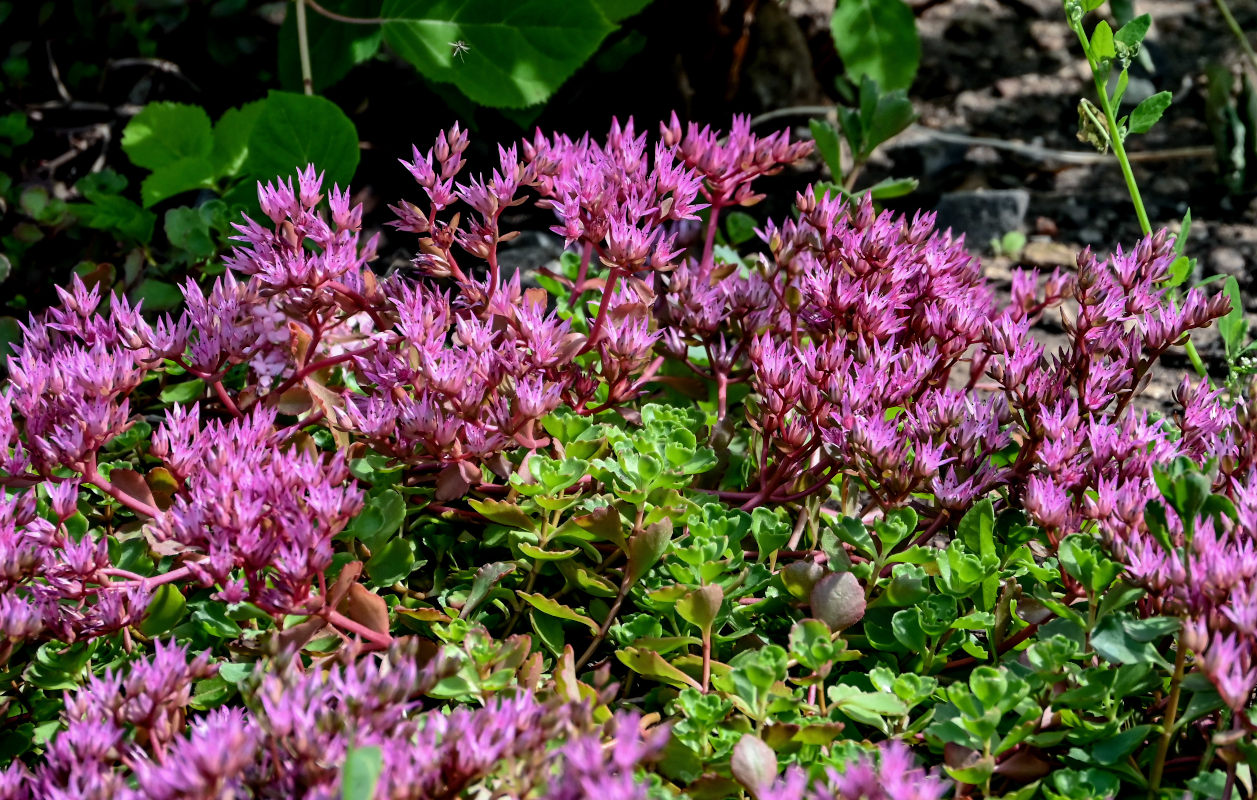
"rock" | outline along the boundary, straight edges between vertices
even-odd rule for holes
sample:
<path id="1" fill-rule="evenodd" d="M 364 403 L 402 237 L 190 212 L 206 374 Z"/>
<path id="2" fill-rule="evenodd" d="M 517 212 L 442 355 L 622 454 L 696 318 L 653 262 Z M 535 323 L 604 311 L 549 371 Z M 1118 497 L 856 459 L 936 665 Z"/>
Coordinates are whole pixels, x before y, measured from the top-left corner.
<path id="1" fill-rule="evenodd" d="M 1121 103 L 1123 108 L 1133 107 L 1157 92 L 1156 88 L 1150 79 L 1136 75 L 1131 75 L 1129 82 Z"/>
<path id="2" fill-rule="evenodd" d="M 537 286 L 536 273 L 542 267 L 557 268 L 557 261 L 563 250 L 563 241 L 554 235 L 537 231 L 522 231 L 518 237 L 500 247 L 498 258 L 503 279 L 509 279 L 514 273 L 519 272 L 522 285 L 527 288 Z"/>
<path id="3" fill-rule="evenodd" d="M 1168 174 L 1162 174 L 1155 178 L 1151 185 L 1153 194 L 1159 197 L 1170 199 L 1187 197 L 1192 189 L 1188 180 L 1180 175 Z"/>
<path id="4" fill-rule="evenodd" d="M 940 229 L 951 228 L 954 234 L 965 234 L 967 248 L 974 253 L 985 250 L 992 239 L 996 239 L 1011 231 L 1024 229 L 1030 197 L 1029 192 L 1022 189 L 955 192 L 943 195 L 937 206 L 937 225 Z"/>
<path id="5" fill-rule="evenodd" d="M 1249 271 L 1247 261 L 1243 255 L 1235 248 L 1223 246 L 1213 250 L 1209 257 L 1209 265 L 1214 273 L 1235 277 L 1241 284 L 1246 283 L 1249 279 L 1248 275 Z"/>
<path id="6" fill-rule="evenodd" d="M 1021 252 L 1019 262 L 1026 266 L 1042 267 L 1075 266 L 1078 248 L 1058 242 L 1048 241 L 1029 241 Z"/>

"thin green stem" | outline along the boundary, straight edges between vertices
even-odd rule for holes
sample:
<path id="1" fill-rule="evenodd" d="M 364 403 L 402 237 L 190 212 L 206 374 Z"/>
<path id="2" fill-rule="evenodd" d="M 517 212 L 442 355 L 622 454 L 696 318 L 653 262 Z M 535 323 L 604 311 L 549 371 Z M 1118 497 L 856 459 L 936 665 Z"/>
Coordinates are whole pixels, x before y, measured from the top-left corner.
<path id="1" fill-rule="evenodd" d="M 1151 234 L 1151 226 L 1128 158 L 1120 135 L 1115 112 L 1107 94 L 1107 89 L 1097 73 L 1093 72 L 1093 77 L 1108 126 L 1109 140 L 1118 161 L 1140 224 L 1143 235 Z"/>
<path id="2" fill-rule="evenodd" d="M 1163 731 L 1150 772 L 1149 781 L 1149 797 L 1155 800 L 1159 790 L 1167 756 L 1174 736 L 1174 730 L 1177 717 L 1182 682 L 1184 677 L 1186 660 L 1186 649 L 1180 635 L 1176 644 L 1177 651 L 1174 671 L 1171 677 L 1171 685 L 1163 727 Z"/>
<path id="3" fill-rule="evenodd" d="M 1255 77 L 1257 77 L 1257 54 L 1248 41 L 1244 31 L 1235 19 L 1226 0 L 1214 0 L 1227 25 L 1238 41 L 1247 59 L 1249 68 L 1253 71 Z"/>
<path id="4" fill-rule="evenodd" d="M 296 23 L 303 88 L 305 95 L 313 95 L 313 83 L 308 36 L 306 12 L 306 0 L 296 0 Z"/>
<path id="5" fill-rule="evenodd" d="M 1115 113 L 1107 89 L 1108 70 L 1101 70 L 1100 65 L 1092 55 L 1090 43 L 1079 21 L 1076 27 L 1071 21 L 1071 27 L 1079 38 L 1092 75 L 1098 98 L 1107 123 L 1107 139 L 1118 160 L 1140 223 L 1142 232 L 1146 235 L 1151 232 L 1151 226 L 1120 135 Z"/>

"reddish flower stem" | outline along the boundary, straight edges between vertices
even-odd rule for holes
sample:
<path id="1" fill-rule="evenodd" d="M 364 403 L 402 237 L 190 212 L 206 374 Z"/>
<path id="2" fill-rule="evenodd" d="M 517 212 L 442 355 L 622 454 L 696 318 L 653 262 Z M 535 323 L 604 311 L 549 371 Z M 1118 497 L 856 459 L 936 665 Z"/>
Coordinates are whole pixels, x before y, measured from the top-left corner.
<path id="1" fill-rule="evenodd" d="M 393 640 L 391 635 L 375 631 L 353 620 L 334 610 L 326 609 L 322 614 L 329 623 L 345 631 L 356 634 L 377 648 L 386 649 L 390 646 Z"/>
<path id="2" fill-rule="evenodd" d="M 98 470 L 95 455 L 92 455 L 82 470 L 85 481 L 95 486 L 131 510 L 152 518 L 156 518 L 163 514 L 160 510 L 126 493 L 107 480 Z"/>

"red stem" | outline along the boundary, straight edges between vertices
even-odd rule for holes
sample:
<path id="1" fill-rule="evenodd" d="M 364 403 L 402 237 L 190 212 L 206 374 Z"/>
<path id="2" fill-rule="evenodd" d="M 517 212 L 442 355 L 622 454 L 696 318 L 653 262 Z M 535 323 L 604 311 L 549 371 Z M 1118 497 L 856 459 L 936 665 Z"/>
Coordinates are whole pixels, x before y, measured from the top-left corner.
<path id="1" fill-rule="evenodd" d="M 581 355 L 593 349 L 607 313 L 607 308 L 621 271 L 613 266 L 607 280 L 596 316 L 592 324 L 587 340 L 578 355 Z"/>
<path id="2" fill-rule="evenodd" d="M 331 609 L 326 609 L 322 614 L 329 623 L 346 631 L 356 634 L 380 649 L 387 649 L 391 644 L 393 640 L 392 636 L 386 633 L 382 634 L 367 627 Z"/>
<path id="3" fill-rule="evenodd" d="M 97 467 L 96 456 L 93 454 L 84 466 L 83 475 L 85 480 L 133 511 L 155 519 L 162 515 L 160 510 L 120 490 L 100 474 Z"/>

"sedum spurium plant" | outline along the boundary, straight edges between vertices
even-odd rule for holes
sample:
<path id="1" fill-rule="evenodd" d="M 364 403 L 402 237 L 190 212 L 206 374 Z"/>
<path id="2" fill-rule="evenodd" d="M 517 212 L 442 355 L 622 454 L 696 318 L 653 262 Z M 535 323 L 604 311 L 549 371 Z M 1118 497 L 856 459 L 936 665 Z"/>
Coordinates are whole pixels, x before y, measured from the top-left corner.
<path id="1" fill-rule="evenodd" d="M 764 222 L 742 251 L 719 241 L 720 221 L 761 200 L 753 182 L 799 161 L 811 147 L 736 121 L 728 134 L 670 120 L 655 142 L 618 123 L 603 141 L 542 135 L 503 149 L 488 176 L 463 177 L 467 135 L 456 126 L 406 163 L 422 194 L 397 206 L 396 228 L 419 237 L 413 268 L 381 278 L 347 190 L 324 187 L 314 168 L 258 191 L 264 218 L 243 221 L 225 273 L 207 291 L 188 281 L 182 310 L 159 318 L 77 282 L 45 316 L 30 321 L 0 397 L 0 623 L 5 633 L 2 797 L 643 797 L 845 798 L 1227 796 L 1251 780 L 1254 668 L 1252 543 L 1257 421 L 1207 387 L 1184 383 L 1164 416 L 1139 401 L 1162 353 L 1227 312 L 1229 300 L 1193 289 L 1171 303 L 1163 286 L 1176 252 L 1164 233 L 1102 259 L 1084 251 L 1074 272 L 1018 274 L 1009 304 L 998 303 L 975 261 L 924 213 L 908 220 L 805 190 L 791 219 Z M 552 210 L 569 254 L 531 290 L 500 267 L 504 211 L 526 201 Z M 1039 318 L 1059 311 L 1069 343 L 1051 354 L 1030 333 Z"/>

